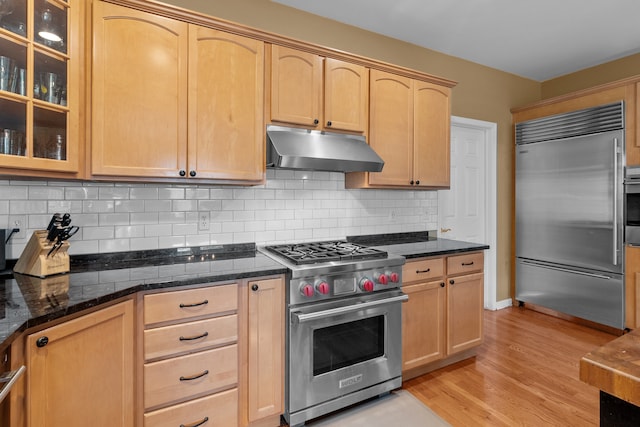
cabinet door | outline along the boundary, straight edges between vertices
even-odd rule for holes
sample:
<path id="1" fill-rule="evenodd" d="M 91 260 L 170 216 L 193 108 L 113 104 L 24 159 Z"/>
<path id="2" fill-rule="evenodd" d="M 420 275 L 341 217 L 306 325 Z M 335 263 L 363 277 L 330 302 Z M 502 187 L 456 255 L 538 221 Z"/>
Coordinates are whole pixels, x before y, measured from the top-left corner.
<path id="1" fill-rule="evenodd" d="M 133 344 L 133 301 L 127 301 L 29 335 L 26 341 L 26 349 L 28 380 L 28 427 L 89 426 L 133 426 L 134 412 L 133 397 L 134 393 Z"/>
<path id="2" fill-rule="evenodd" d="M 284 388 L 284 284 L 282 279 L 269 279 L 249 282 L 248 314 L 248 421 L 252 422 L 267 417 L 281 414 L 283 410 Z"/>
<path id="3" fill-rule="evenodd" d="M 324 126 L 327 130 L 331 129 L 360 132 L 364 133 L 367 129 L 368 117 L 369 69 L 363 66 L 348 63 L 335 59 L 325 58 L 325 67 L 324 116 Z"/>
<path id="4" fill-rule="evenodd" d="M 320 127 L 321 116 L 323 77 L 323 58 L 317 55 L 300 51 L 294 49 L 273 45 L 271 49 L 271 99 L 270 106 L 272 122 L 279 122 L 303 125 L 307 127 Z"/>
<path id="5" fill-rule="evenodd" d="M 450 187 L 450 89 L 429 83 L 416 81 L 414 104 L 414 142 L 413 177 L 417 185 L 431 187 Z"/>
<path id="6" fill-rule="evenodd" d="M 264 107 L 264 42 L 192 25 L 188 28 L 190 34 L 189 57 L 189 175 L 204 179 L 262 181 L 265 171 L 265 131 L 263 119 Z"/>
<path id="7" fill-rule="evenodd" d="M 188 40 L 186 23 L 98 1 L 93 3 L 92 124 L 91 157 L 93 175 L 153 177 L 179 177 L 179 171 L 186 169 L 187 125 L 187 58 Z"/>
<path id="8" fill-rule="evenodd" d="M 82 147 L 80 143 L 81 124 L 80 119 L 83 108 L 83 70 L 84 22 L 85 2 L 79 0 L 51 1 L 22 0 L 1 2 L 7 13 L 0 13 L 0 113 L 0 166 L 6 174 L 50 177 L 78 177 Z"/>
<path id="9" fill-rule="evenodd" d="M 639 129 L 640 125 L 640 82 L 627 86 L 625 100 L 626 139 L 625 143 L 626 147 L 626 164 L 635 166 L 640 165 L 640 133 Z"/>
<path id="10" fill-rule="evenodd" d="M 479 345 L 483 338 L 483 273 L 448 278 L 447 297 L 447 353 L 450 355 Z"/>
<path id="11" fill-rule="evenodd" d="M 413 83 L 411 79 L 376 70 L 370 70 L 371 83 L 370 88 L 370 124 L 369 143 L 379 156 L 384 160 L 385 164 L 382 172 L 369 174 L 369 185 L 384 185 L 409 186 L 413 176 Z"/>
<path id="12" fill-rule="evenodd" d="M 445 337 L 444 333 L 446 288 L 443 279 L 433 282 L 404 286 L 403 290 L 410 298 L 402 307 L 403 372 L 432 362 L 441 359 L 445 356 Z"/>
<path id="13" fill-rule="evenodd" d="M 636 329 L 640 323 L 640 248 L 627 245 L 625 249 L 625 328 Z"/>

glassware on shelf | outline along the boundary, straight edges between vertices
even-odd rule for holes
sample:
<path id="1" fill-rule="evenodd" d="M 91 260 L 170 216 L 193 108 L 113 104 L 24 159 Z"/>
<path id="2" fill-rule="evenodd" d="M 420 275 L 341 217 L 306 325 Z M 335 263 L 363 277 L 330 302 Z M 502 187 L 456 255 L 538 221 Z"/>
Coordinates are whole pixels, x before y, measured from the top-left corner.
<path id="1" fill-rule="evenodd" d="M 14 129 L 4 128 L 6 129 L 0 129 L 0 154 L 23 156 L 25 155 L 26 148 L 25 137 L 24 132 Z"/>

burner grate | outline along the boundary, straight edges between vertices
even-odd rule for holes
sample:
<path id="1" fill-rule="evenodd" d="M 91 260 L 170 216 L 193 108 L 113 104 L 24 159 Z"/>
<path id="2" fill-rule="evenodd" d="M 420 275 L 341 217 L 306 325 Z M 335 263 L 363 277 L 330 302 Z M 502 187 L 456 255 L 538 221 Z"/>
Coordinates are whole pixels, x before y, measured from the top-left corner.
<path id="1" fill-rule="evenodd" d="M 312 242 L 296 244 L 291 244 L 267 246 L 265 248 L 273 253 L 281 256 L 297 265 L 321 263 L 325 262 L 357 260 L 381 258 L 386 258 L 388 254 L 384 251 L 344 241 L 327 241 L 325 242 Z"/>

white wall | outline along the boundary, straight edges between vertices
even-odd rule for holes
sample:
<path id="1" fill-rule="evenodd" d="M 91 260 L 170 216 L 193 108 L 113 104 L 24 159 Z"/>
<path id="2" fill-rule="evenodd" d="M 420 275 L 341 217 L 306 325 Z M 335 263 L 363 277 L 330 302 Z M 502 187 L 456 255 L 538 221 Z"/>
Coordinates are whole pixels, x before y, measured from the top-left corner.
<path id="1" fill-rule="evenodd" d="M 12 238 L 7 247 L 7 259 L 18 259 L 34 229 L 45 229 L 53 213 L 71 213 L 73 224 L 81 227 L 80 232 L 71 238 L 70 254 L 99 253 L 219 244 L 256 242 L 263 243 L 336 239 L 351 235 L 433 230 L 437 228 L 437 193 L 433 191 L 372 190 L 344 190 L 344 173 L 267 170 L 267 185 L 253 187 L 77 182 L 0 180 L 0 227 L 9 228 L 9 216 L 25 216 L 27 220 L 26 238 Z M 198 230 L 198 212 L 208 212 L 210 216 L 209 230 Z"/>

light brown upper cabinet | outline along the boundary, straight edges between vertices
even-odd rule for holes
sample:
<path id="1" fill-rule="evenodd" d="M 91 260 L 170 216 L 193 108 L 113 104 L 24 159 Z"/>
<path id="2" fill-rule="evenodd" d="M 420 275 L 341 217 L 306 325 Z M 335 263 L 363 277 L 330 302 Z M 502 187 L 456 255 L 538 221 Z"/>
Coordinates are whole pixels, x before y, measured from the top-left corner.
<path id="1" fill-rule="evenodd" d="M 0 172 L 15 175 L 73 178 L 77 177 L 80 170 L 81 151 L 84 147 L 80 144 L 82 84 L 82 60 L 85 2 L 80 0 L 56 1 L 17 0 L 5 3 L 9 9 L 0 26 L 0 54 L 2 58 L 0 81 Z"/>
<path id="2" fill-rule="evenodd" d="M 371 146 L 385 162 L 382 172 L 370 173 L 352 173 L 347 175 L 346 184 L 348 188 L 387 188 L 394 187 L 431 189 L 450 187 L 450 88 L 401 76 L 386 72 L 372 69 L 370 73 L 370 126 L 368 139 Z"/>
<path id="3" fill-rule="evenodd" d="M 311 129 L 343 131 L 365 133 L 367 129 L 369 71 L 366 67 L 282 46 L 271 45 L 270 98 L 267 115 L 272 123 L 300 125 Z"/>
<path id="4" fill-rule="evenodd" d="M 107 177 L 198 179 L 207 179 L 221 182 L 260 183 L 264 178 L 264 126 L 263 115 L 264 93 L 264 42 L 104 2 L 95 2 L 93 12 L 91 174 L 94 178 Z"/>

